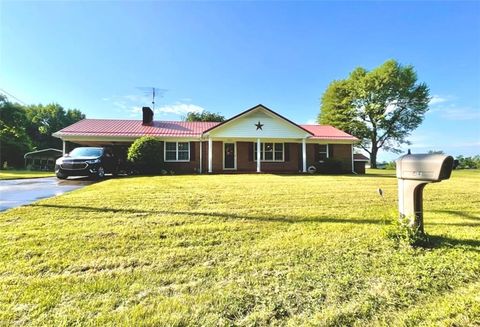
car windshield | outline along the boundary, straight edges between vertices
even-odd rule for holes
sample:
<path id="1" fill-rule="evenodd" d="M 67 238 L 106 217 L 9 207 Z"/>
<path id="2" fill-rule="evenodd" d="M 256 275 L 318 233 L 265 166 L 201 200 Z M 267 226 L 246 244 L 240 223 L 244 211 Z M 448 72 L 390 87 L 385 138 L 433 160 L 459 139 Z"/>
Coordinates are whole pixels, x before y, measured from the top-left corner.
<path id="1" fill-rule="evenodd" d="M 71 157 L 99 157 L 102 155 L 103 151 L 103 149 L 99 148 L 91 148 L 85 147 L 83 148 L 77 148 L 70 152 L 69 155 Z"/>

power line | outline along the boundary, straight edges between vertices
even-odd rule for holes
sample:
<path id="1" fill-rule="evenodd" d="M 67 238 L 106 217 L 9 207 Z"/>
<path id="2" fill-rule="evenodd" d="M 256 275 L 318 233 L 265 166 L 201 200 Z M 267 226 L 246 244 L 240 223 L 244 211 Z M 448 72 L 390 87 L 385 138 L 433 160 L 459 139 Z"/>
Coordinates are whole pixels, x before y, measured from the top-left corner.
<path id="1" fill-rule="evenodd" d="M 26 106 L 27 104 L 13 95 L 3 89 L 0 88 L 0 92 L 4 93 L 4 95 L 8 96 L 6 97 L 10 97 L 14 99 L 20 103 Z"/>

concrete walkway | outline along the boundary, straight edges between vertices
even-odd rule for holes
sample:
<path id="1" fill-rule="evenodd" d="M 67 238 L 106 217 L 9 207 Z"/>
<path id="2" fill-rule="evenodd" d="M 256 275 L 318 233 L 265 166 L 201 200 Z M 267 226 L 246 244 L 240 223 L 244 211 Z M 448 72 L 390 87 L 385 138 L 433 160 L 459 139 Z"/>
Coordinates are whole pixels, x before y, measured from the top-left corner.
<path id="1" fill-rule="evenodd" d="M 94 181 L 83 178 L 70 179 L 66 180 L 60 180 L 55 177 L 48 177 L 46 178 L 22 179 L 0 181 L 0 211 L 2 211 L 15 207 L 31 203 L 38 200 L 55 196 L 80 188 L 93 183 Z"/>

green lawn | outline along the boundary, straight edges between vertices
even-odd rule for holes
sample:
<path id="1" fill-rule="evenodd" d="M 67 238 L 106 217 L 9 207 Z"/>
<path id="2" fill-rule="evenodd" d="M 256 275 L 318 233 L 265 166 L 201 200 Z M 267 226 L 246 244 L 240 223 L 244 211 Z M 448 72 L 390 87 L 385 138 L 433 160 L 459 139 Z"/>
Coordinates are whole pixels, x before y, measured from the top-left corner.
<path id="1" fill-rule="evenodd" d="M 131 326 L 240 325 L 302 325 L 335 326 L 357 325 L 444 326 L 480 326 L 480 173 L 476 171 L 458 171 L 447 181 L 427 186 L 425 192 L 425 227 L 431 238 L 430 247 L 416 248 L 397 244 L 385 236 L 385 225 L 396 210 L 396 178 L 387 175 L 353 176 L 235 175 L 142 177 L 111 179 L 56 197 L 0 214 L 0 325 L 127 325 Z M 384 202 L 377 193 L 379 186 L 386 192 Z"/>
<path id="2" fill-rule="evenodd" d="M 49 177 L 53 177 L 55 173 L 51 172 L 40 171 L 18 170 L 0 170 L 0 180 L 21 179 L 30 178 Z"/>

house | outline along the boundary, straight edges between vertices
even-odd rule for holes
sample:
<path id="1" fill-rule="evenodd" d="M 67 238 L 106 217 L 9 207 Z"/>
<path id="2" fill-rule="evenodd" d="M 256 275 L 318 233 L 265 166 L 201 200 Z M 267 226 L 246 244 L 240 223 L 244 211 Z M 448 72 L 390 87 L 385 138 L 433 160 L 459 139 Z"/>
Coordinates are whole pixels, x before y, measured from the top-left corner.
<path id="1" fill-rule="evenodd" d="M 354 168 L 353 146 L 359 139 L 331 126 L 317 125 L 299 125 L 260 104 L 221 123 L 211 122 L 153 121 L 153 112 L 149 107 L 143 107 L 143 120 L 118 120 L 84 119 L 53 134 L 63 140 L 64 150 L 66 141 L 88 146 L 127 146 L 141 136 L 152 136 L 161 140 L 163 147 L 164 168 L 175 172 L 192 173 L 219 173 L 231 171 L 244 172 L 306 172 L 310 166 L 334 160 L 341 166 L 342 171 L 352 172 Z"/>

